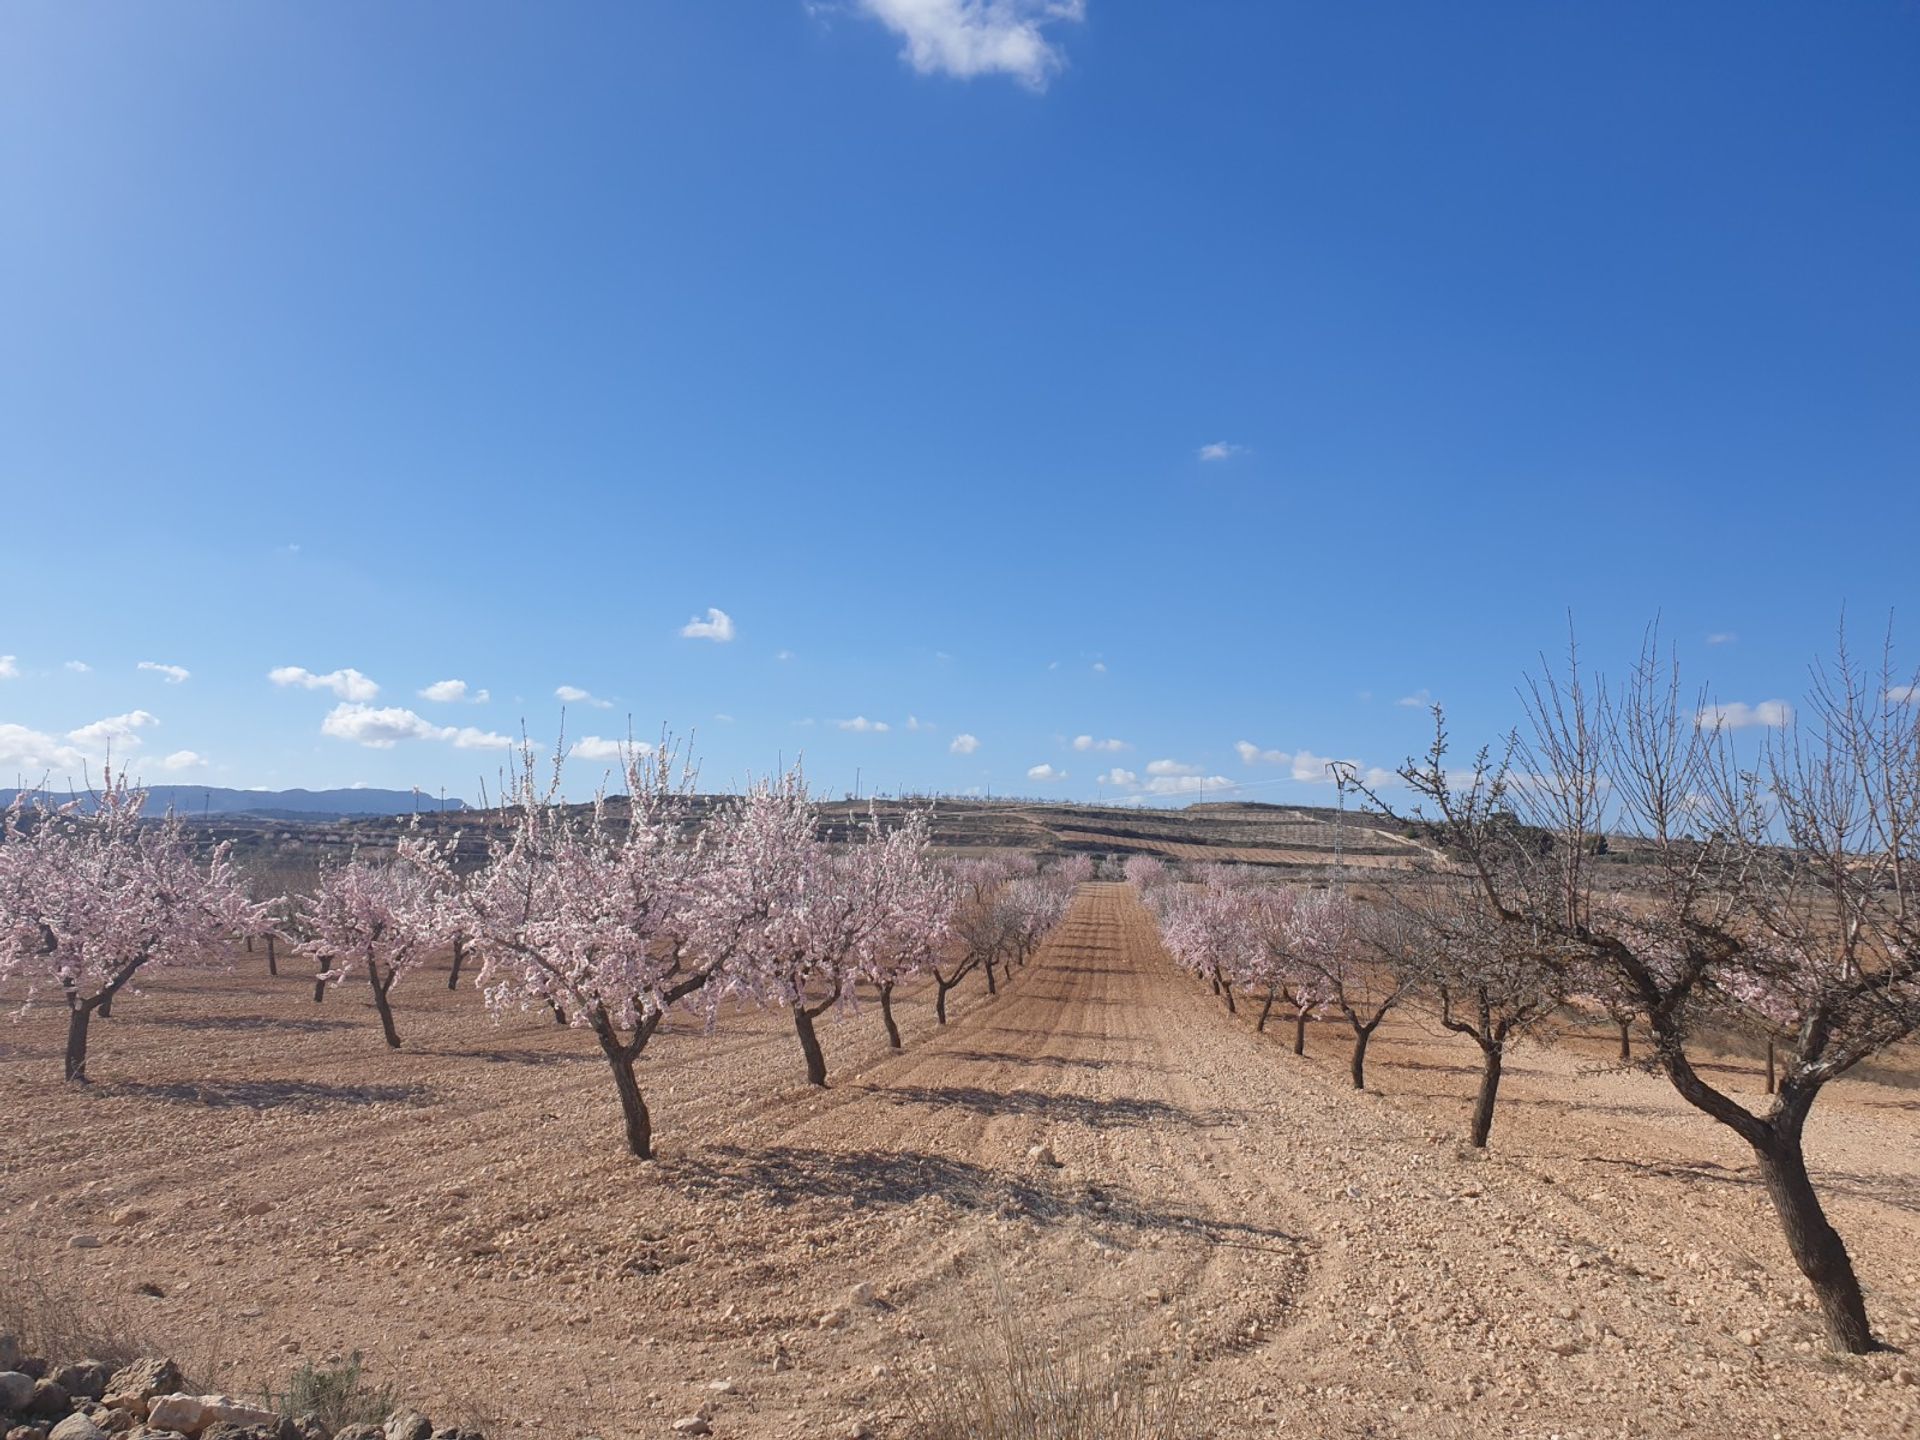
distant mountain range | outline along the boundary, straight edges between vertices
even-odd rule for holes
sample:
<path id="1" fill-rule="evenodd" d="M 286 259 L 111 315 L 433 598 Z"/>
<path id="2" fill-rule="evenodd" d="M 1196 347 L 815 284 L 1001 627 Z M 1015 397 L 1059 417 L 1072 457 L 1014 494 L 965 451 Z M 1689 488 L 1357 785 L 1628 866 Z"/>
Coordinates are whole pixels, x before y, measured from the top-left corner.
<path id="1" fill-rule="evenodd" d="M 241 815 L 306 821 L 435 813 L 443 808 L 440 797 L 404 790 L 353 788 L 322 790 L 251 790 L 189 785 L 156 785 L 148 787 L 147 814 L 160 815 L 171 809 L 189 818 L 201 815 Z M 454 812 L 469 808 L 463 800 L 447 797 L 443 809 Z M 20 791 L 0 788 L 0 807 L 11 803 Z M 48 803 L 65 803 L 70 797 L 63 792 L 47 791 Z"/>

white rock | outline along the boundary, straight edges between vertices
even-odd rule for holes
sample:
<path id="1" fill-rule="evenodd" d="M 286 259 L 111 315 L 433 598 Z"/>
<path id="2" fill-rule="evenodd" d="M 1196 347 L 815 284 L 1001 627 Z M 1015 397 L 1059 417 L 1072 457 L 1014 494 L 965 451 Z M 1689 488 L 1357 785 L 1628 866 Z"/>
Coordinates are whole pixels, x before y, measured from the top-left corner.
<path id="1" fill-rule="evenodd" d="M 703 1416 L 691 1415 L 675 1420 L 672 1425 L 672 1429 L 675 1433 L 693 1435 L 708 1435 L 712 1434 L 710 1424 Z"/>
<path id="2" fill-rule="evenodd" d="M 84 1414 L 75 1413 L 69 1415 L 53 1427 L 49 1434 L 49 1440 L 106 1440 L 106 1433 Z"/>

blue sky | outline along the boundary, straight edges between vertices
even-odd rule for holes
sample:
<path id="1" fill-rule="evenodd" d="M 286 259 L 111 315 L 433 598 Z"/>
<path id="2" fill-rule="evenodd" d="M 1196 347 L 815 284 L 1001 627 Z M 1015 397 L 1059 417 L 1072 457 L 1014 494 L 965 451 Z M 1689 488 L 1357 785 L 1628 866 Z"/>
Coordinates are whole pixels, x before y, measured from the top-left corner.
<path id="1" fill-rule="evenodd" d="M 1845 608 L 1872 632 L 1920 597 L 1920 11 L 1911 5 L 1166 4 L 1119 0 L 277 6 L 16 0 L 0 9 L 0 488 L 10 525 L 0 643 L 0 773 L 61 776 L 111 738 L 147 779 L 237 785 L 415 784 L 469 796 L 504 763 L 496 737 L 557 735 L 564 687 L 572 738 L 694 731 L 707 783 L 729 784 L 803 752 L 815 783 L 1165 799 L 1232 782 L 1260 798 L 1328 801 L 1320 757 L 1388 767 L 1424 742 L 1423 695 L 1446 701 L 1462 738 L 1496 735 L 1516 719 L 1515 682 L 1574 616 L 1592 662 L 1622 663 L 1656 613 L 1692 675 L 1728 704 L 1794 699 Z M 588 790 L 605 762 L 582 756 L 569 782 Z"/>

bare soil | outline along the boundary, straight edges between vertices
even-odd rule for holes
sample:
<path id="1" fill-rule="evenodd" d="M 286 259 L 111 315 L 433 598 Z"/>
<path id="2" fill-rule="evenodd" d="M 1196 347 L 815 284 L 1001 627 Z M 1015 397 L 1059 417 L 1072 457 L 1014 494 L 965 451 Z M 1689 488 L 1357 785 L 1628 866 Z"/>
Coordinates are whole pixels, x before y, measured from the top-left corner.
<path id="1" fill-rule="evenodd" d="M 1478 1052 L 1409 1013 L 1373 1043 L 1368 1095 L 1348 1089 L 1341 1029 L 1316 1025 L 1305 1062 L 1288 1054 L 1289 1025 L 1262 1036 L 1170 966 L 1130 890 L 1093 883 L 1035 961 L 994 1000 L 968 986 L 948 1027 L 934 1028 L 929 994 L 902 993 L 905 1053 L 888 1054 L 873 1006 L 824 1025 L 833 1088 L 809 1091 L 791 1031 L 777 1014 L 724 1015 L 714 1034 L 682 1021 L 641 1062 L 664 1158 L 648 1166 L 623 1154 L 609 1073 L 585 1037 L 534 1016 L 495 1026 L 472 991 L 420 973 L 394 992 L 404 1050 L 388 1051 L 366 995 L 351 988 L 315 1005 L 297 963 L 268 980 L 262 955 L 235 954 L 232 973 L 168 973 L 95 1026 L 90 1088 L 58 1082 L 63 1016 L 50 1006 L 0 1030 L 0 1256 L 133 1312 L 142 1330 L 243 1391 L 280 1383 L 297 1361 L 359 1348 L 422 1409 L 503 1435 L 653 1437 L 702 1407 L 719 1437 L 900 1434 L 906 1389 L 924 1390 L 1009 1308 L 1031 1341 L 1178 1353 L 1196 1433 L 1213 1435 L 1887 1437 L 1920 1433 L 1912 1356 L 1830 1357 L 1745 1156 L 1654 1076 L 1604 1069 L 1612 1038 L 1599 1032 L 1515 1058 L 1489 1156 L 1462 1146 Z M 1920 1087 L 1899 1063 L 1837 1085 L 1815 1110 L 1809 1149 L 1832 1215 L 1857 1257 L 1879 1332 L 1902 1347 L 1920 1343 Z M 1729 1084 L 1759 1087 L 1751 1062 L 1729 1059 Z"/>

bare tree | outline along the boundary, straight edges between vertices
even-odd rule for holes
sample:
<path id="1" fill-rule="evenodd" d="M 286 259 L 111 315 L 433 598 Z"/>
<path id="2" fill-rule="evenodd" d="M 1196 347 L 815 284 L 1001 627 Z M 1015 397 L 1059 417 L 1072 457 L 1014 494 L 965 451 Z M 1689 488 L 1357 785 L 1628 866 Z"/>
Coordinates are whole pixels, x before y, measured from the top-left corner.
<path id="1" fill-rule="evenodd" d="M 1547 670 L 1526 687 L 1527 725 L 1495 763 L 1483 752 L 1465 776 L 1449 773 L 1445 719 L 1437 712 L 1434 745 L 1400 772 L 1432 813 L 1434 835 L 1467 870 L 1499 924 L 1534 941 L 1561 966 L 1603 971 L 1647 1021 L 1654 1064 L 1687 1102 L 1733 1131 L 1750 1145 L 1791 1253 L 1817 1296 L 1833 1346 L 1855 1354 L 1875 1347 L 1853 1261 L 1821 1208 L 1804 1159 L 1803 1136 L 1808 1113 L 1825 1085 L 1920 1026 L 1920 882 L 1915 870 L 1920 806 L 1920 683 L 1894 670 L 1889 649 L 1876 667 L 1857 664 L 1842 641 L 1834 662 L 1816 667 L 1806 716 L 1766 715 L 1783 733 L 1748 763 L 1737 756 L 1726 711 L 1687 696 L 1652 631 L 1617 699 L 1587 680 L 1572 654 L 1563 678 Z M 1750 1109 L 1703 1077 L 1690 1052 L 1701 1020 L 1728 1010 L 1766 1011 L 1789 1042 L 1776 1093 L 1764 1109 Z M 1631 894 L 1597 889 L 1591 856 L 1610 819 L 1636 842 L 1638 883 Z"/>

